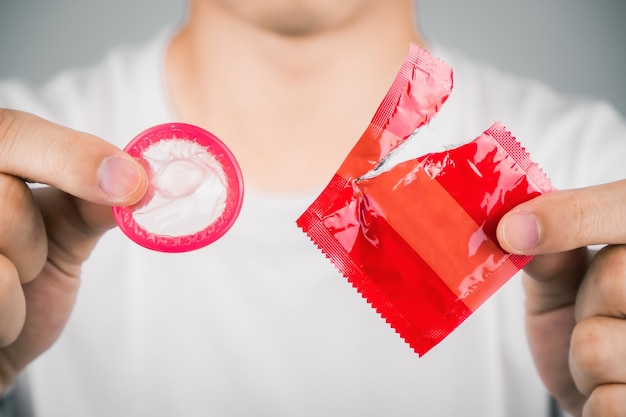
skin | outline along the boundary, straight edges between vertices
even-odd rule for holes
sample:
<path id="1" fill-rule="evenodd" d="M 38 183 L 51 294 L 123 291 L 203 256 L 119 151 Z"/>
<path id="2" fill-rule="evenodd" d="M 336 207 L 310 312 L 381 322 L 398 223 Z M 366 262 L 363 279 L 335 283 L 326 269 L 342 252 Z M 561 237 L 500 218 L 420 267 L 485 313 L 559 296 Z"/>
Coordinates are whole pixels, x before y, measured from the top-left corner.
<path id="1" fill-rule="evenodd" d="M 132 204 L 139 200 L 147 188 L 147 177 L 145 171 L 125 153 L 101 139 L 56 125 L 29 114 L 8 110 L 0 110 L 0 200 L 2 204 L 2 215 L 0 219 L 0 347 L 0 392 L 6 391 L 22 369 L 55 341 L 69 317 L 79 285 L 81 265 L 88 256 L 101 235 L 114 224 L 109 205 Z M 36 182 L 46 182 L 52 187 L 31 192 L 23 178 Z"/>
<path id="2" fill-rule="evenodd" d="M 166 68 L 168 88 L 174 110 L 180 120 L 208 127 L 219 137 L 225 138 L 241 164 L 248 186 L 264 192 L 299 192 L 323 186 L 362 132 L 388 88 L 404 56 L 409 42 L 425 45 L 413 20 L 411 0 L 190 0 L 188 17 L 167 51 Z M 109 205 L 129 205 L 139 200 L 146 189 L 146 174 L 122 152 L 99 138 L 58 126 L 27 114 L 6 110 L 0 112 L 0 191 L 3 214 L 0 218 L 0 347 L 0 391 L 6 390 L 25 366 L 56 341 L 70 313 L 79 287 L 81 266 L 102 234 L 113 225 Z M 578 190 L 557 191 L 519 206 L 505 216 L 497 229 L 501 246 L 514 253 L 539 255 L 526 267 L 527 329 L 530 345 L 544 383 L 565 409 L 576 416 L 614 416 L 626 407 L 626 245 L 626 185 L 626 181 Z M 29 191 L 22 178 L 52 185 L 49 189 Z M 597 255 L 581 248 L 598 243 L 611 244 Z"/>
<path id="3" fill-rule="evenodd" d="M 621 416 L 626 408 L 626 244 L 626 222 L 626 180 L 599 186 L 555 192 L 542 196 L 520 205 L 504 216 L 498 227 L 498 238 L 504 249 L 514 253 L 537 255 L 525 269 L 524 284 L 526 295 L 526 320 L 527 334 L 536 365 L 546 386 L 562 407 L 574 416 Z M 609 244 L 596 253 L 584 247 L 597 244 Z"/>
<path id="4" fill-rule="evenodd" d="M 188 20 L 168 51 L 167 67 L 170 96 L 179 118 L 190 123 L 211 127 L 211 131 L 225 140 L 238 159 L 248 186 L 264 191 L 275 192 L 299 191 L 316 188 L 325 183 L 361 134 L 393 80 L 404 58 L 409 42 L 423 43 L 409 18 L 413 13 L 411 1 L 348 0 L 337 3 L 330 0 L 281 0 L 261 1 L 199 0 L 191 2 Z M 301 22 L 296 31 L 294 22 Z"/>

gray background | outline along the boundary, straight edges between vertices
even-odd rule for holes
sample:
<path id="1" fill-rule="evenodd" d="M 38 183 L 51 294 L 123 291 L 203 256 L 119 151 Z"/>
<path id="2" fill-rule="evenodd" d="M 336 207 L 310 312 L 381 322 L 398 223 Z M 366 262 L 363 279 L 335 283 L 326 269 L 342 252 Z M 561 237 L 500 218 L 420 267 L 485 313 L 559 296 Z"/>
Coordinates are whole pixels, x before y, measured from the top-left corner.
<path id="1" fill-rule="evenodd" d="M 591 96 L 609 101 L 626 116 L 626 0 L 417 0 L 420 24 L 428 38 L 516 74 L 537 78 L 563 93 Z M 0 0 L 0 77 L 17 76 L 38 84 L 56 72 L 69 66 L 94 64 L 111 47 L 121 42 L 138 43 L 145 41 L 164 24 L 176 24 L 184 17 L 185 0 Z"/>

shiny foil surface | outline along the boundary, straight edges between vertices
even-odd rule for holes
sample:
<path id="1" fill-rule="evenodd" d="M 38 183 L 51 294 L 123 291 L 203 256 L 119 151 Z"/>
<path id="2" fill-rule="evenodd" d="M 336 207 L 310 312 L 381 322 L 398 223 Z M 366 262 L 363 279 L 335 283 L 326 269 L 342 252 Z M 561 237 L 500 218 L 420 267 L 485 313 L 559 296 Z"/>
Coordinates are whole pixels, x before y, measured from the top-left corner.
<path id="1" fill-rule="evenodd" d="M 402 162 L 385 171 L 375 171 L 387 155 L 432 118 L 447 99 L 453 87 L 452 69 L 413 44 L 393 84 L 369 125 L 326 188 L 296 222 L 366 299 L 419 355 L 424 354 L 442 340 L 531 259 L 527 256 L 511 255 L 500 248 L 496 239 L 496 226 L 503 215 L 517 205 L 552 189 L 548 179 L 511 134 L 498 122 L 474 140 L 460 147 Z"/>

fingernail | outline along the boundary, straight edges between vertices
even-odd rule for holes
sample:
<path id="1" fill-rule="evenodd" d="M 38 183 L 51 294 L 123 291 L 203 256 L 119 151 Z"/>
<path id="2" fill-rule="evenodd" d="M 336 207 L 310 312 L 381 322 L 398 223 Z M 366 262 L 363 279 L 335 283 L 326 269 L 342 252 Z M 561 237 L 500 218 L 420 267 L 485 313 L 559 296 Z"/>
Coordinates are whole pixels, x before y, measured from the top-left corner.
<path id="1" fill-rule="evenodd" d="M 103 191 L 110 196 L 116 199 L 123 199 L 136 191 L 140 185 L 141 177 L 138 164 L 125 158 L 119 157 L 109 157 L 103 161 L 99 169 L 98 176 L 98 184 Z"/>
<path id="2" fill-rule="evenodd" d="M 523 253 L 535 247 L 539 242 L 539 230 L 538 223 L 534 215 L 528 212 L 516 212 L 509 215 L 505 220 L 503 231 L 504 231 L 504 239 L 514 253 Z"/>

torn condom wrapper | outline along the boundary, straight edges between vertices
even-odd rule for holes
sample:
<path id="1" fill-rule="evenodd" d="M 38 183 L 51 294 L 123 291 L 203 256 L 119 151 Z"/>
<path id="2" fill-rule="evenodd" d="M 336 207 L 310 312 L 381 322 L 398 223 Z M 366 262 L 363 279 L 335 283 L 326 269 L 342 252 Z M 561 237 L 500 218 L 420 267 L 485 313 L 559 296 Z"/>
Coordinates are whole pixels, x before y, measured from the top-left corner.
<path id="1" fill-rule="evenodd" d="M 386 170 L 379 169 L 387 156 L 433 117 L 453 90 L 452 69 L 420 47 L 411 45 L 400 71 L 369 125 L 324 190 L 296 222 L 361 294 L 419 355 L 423 355 L 445 338 L 528 262 L 532 257 L 506 253 L 497 243 L 496 228 L 501 217 L 516 205 L 552 190 L 549 180 L 512 135 L 497 122 L 474 140 L 459 147 L 402 162 Z"/>

